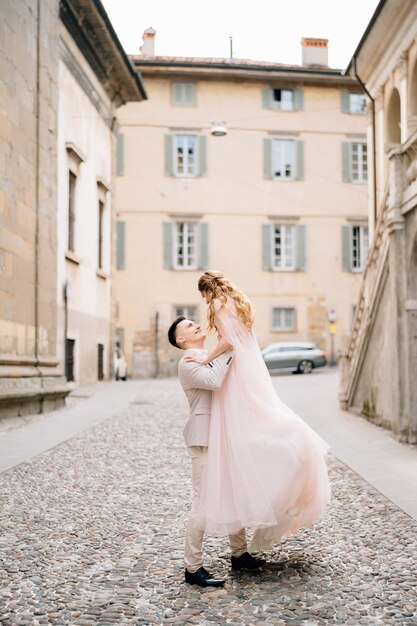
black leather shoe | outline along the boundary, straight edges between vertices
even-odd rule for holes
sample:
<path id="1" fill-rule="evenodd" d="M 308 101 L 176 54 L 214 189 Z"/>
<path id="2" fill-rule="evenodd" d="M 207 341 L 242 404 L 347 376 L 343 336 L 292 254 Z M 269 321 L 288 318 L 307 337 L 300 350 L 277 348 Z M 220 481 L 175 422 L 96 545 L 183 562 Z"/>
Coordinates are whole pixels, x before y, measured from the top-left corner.
<path id="1" fill-rule="evenodd" d="M 262 559 L 257 559 L 247 552 L 238 557 L 231 556 L 231 564 L 233 570 L 241 570 L 243 569 L 251 571 L 256 570 L 266 564 L 266 560 Z"/>
<path id="2" fill-rule="evenodd" d="M 210 575 L 204 567 L 200 567 L 195 573 L 191 573 L 185 568 L 185 578 L 186 582 L 192 585 L 196 584 L 202 587 L 220 587 L 224 585 L 225 581 L 222 579 L 215 578 Z"/>

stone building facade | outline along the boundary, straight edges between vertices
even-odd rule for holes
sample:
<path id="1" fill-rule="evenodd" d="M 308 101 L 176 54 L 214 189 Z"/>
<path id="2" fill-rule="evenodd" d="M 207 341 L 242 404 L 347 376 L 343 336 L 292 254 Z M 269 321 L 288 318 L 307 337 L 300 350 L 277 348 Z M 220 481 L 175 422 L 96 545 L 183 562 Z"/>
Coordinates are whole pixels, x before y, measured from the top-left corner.
<path id="1" fill-rule="evenodd" d="M 327 41 L 303 39 L 303 65 L 294 66 L 235 59 L 160 58 L 154 54 L 155 31 L 148 29 L 140 54 L 131 58 L 143 77 L 150 101 L 139 105 L 132 103 L 120 109 L 119 158 L 117 185 L 118 254 L 115 293 L 117 308 L 116 331 L 127 355 L 129 374 L 135 377 L 174 375 L 180 352 L 167 344 L 166 331 L 171 321 L 180 313 L 205 323 L 205 307 L 197 291 L 197 278 L 205 268 L 221 270 L 250 297 L 256 312 L 256 333 L 261 346 L 278 341 L 313 340 L 330 355 L 344 345 L 349 334 L 367 247 L 367 178 L 366 117 L 363 113 L 364 99 L 357 81 L 327 66 Z"/>
<path id="2" fill-rule="evenodd" d="M 56 295 L 57 271 L 57 140 L 58 82 L 58 3 L 54 0 L 46 0 L 42 3 L 5 1 L 1 3 L 0 36 L 0 78 L 2 107 L 0 113 L 0 158 L 1 178 L 0 201 L 0 411 L 2 415 L 25 412 L 37 412 L 39 405 L 47 409 L 60 403 L 67 392 L 67 386 L 57 356 L 57 318 Z"/>
<path id="3" fill-rule="evenodd" d="M 75 317 L 80 300 L 92 292 L 93 309 L 107 320 L 98 329 L 102 343 L 106 343 L 105 363 L 109 363 L 110 323 L 110 291 L 109 280 L 113 248 L 112 239 L 113 216 L 109 189 L 112 177 L 112 155 L 117 127 L 115 116 L 117 107 L 131 100 L 141 100 L 146 96 L 142 84 L 124 53 L 99 0 L 46 0 L 38 3 L 5 1 L 1 3 L 0 36 L 0 80 L 2 105 L 0 115 L 0 410 L 2 416 L 39 412 L 59 406 L 70 389 L 65 374 L 62 301 L 64 286 L 71 271 L 67 266 L 64 222 L 68 223 L 69 172 L 86 147 L 82 140 L 80 126 L 89 127 L 90 142 L 96 141 L 100 152 L 100 166 L 94 164 L 89 183 L 86 175 L 83 184 L 83 216 L 92 213 L 85 223 L 77 214 L 80 227 L 90 229 L 92 238 L 97 239 L 98 203 L 104 198 L 103 259 L 106 288 L 85 284 L 92 278 L 80 269 L 78 273 L 84 282 L 83 294 L 78 293 L 77 280 L 73 281 L 72 300 L 68 302 L 68 332 L 83 325 Z M 92 378 L 80 371 L 78 382 L 91 382 Z M 83 161 L 92 163 L 89 146 Z M 89 261 L 80 255 L 78 265 Z M 104 365 L 104 374 L 108 374 L 108 365 Z M 72 164 L 65 170 L 66 160 Z"/>
<path id="4" fill-rule="evenodd" d="M 376 423 L 392 430 L 402 441 L 417 443 L 417 213 L 417 4 L 411 0 L 383 0 L 379 4 L 348 68 L 352 75 L 356 74 L 366 86 L 370 96 L 369 137 L 368 149 L 372 154 L 375 137 L 375 174 L 372 178 L 369 208 L 370 221 L 373 225 L 371 250 L 362 280 L 353 328 L 346 351 L 342 355 L 342 373 L 340 399 L 343 408 L 357 411 Z M 374 104 L 375 125 L 372 114 L 372 100 Z"/>

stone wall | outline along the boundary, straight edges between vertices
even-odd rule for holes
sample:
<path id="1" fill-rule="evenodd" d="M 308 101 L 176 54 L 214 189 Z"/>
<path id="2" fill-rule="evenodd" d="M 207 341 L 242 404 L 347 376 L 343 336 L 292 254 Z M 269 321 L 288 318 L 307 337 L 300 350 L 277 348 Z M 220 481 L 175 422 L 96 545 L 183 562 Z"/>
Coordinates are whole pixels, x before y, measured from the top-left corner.
<path id="1" fill-rule="evenodd" d="M 66 392 L 66 386 L 57 369 L 56 352 L 57 313 L 56 308 L 56 210 L 57 182 L 56 168 L 58 29 L 58 0 L 43 0 L 39 2 L 3 0 L 1 9 L 0 32 L 0 83 L 2 106 L 0 114 L 0 164 L 2 181 L 0 196 L 0 403 L 3 412 L 20 413 L 40 410 L 47 397 L 53 398 L 54 407 Z"/>

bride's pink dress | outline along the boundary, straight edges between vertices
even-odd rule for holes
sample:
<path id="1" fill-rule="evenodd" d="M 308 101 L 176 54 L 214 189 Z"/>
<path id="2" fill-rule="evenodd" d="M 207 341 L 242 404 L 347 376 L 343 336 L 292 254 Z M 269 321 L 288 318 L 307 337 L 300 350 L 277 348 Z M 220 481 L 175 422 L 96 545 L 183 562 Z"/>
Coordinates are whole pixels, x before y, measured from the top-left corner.
<path id="1" fill-rule="evenodd" d="M 294 533 L 298 528 L 310 526 L 322 516 L 331 497 L 325 455 L 329 448 L 323 439 L 278 398 L 254 335 L 245 328 L 238 318 L 234 301 L 229 298 L 223 308 L 219 300 L 215 301 L 215 325 L 221 335 L 233 345 L 234 359 L 222 389 L 213 392 L 207 465 L 202 478 L 199 505 L 195 516 L 197 525 L 209 534 L 232 534 L 244 527 L 255 529 L 250 547 L 252 551 L 270 548 L 283 537 Z"/>

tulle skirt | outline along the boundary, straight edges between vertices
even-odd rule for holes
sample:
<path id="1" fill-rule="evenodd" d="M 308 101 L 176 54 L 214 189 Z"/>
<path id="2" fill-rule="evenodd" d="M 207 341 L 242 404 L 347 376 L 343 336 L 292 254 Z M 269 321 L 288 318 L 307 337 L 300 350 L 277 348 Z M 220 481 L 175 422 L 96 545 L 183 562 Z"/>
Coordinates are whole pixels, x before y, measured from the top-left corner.
<path id="1" fill-rule="evenodd" d="M 244 527 L 254 529 L 251 551 L 270 548 L 283 537 L 294 533 L 299 527 L 308 527 L 322 517 L 330 500 L 330 488 L 325 456 L 329 448 L 325 441 L 278 398 L 254 336 L 249 332 L 241 334 L 234 342 L 234 358 L 226 380 L 221 389 L 213 393 L 207 465 L 203 474 L 199 502 L 195 515 L 195 523 L 208 534 L 232 534 Z"/>

